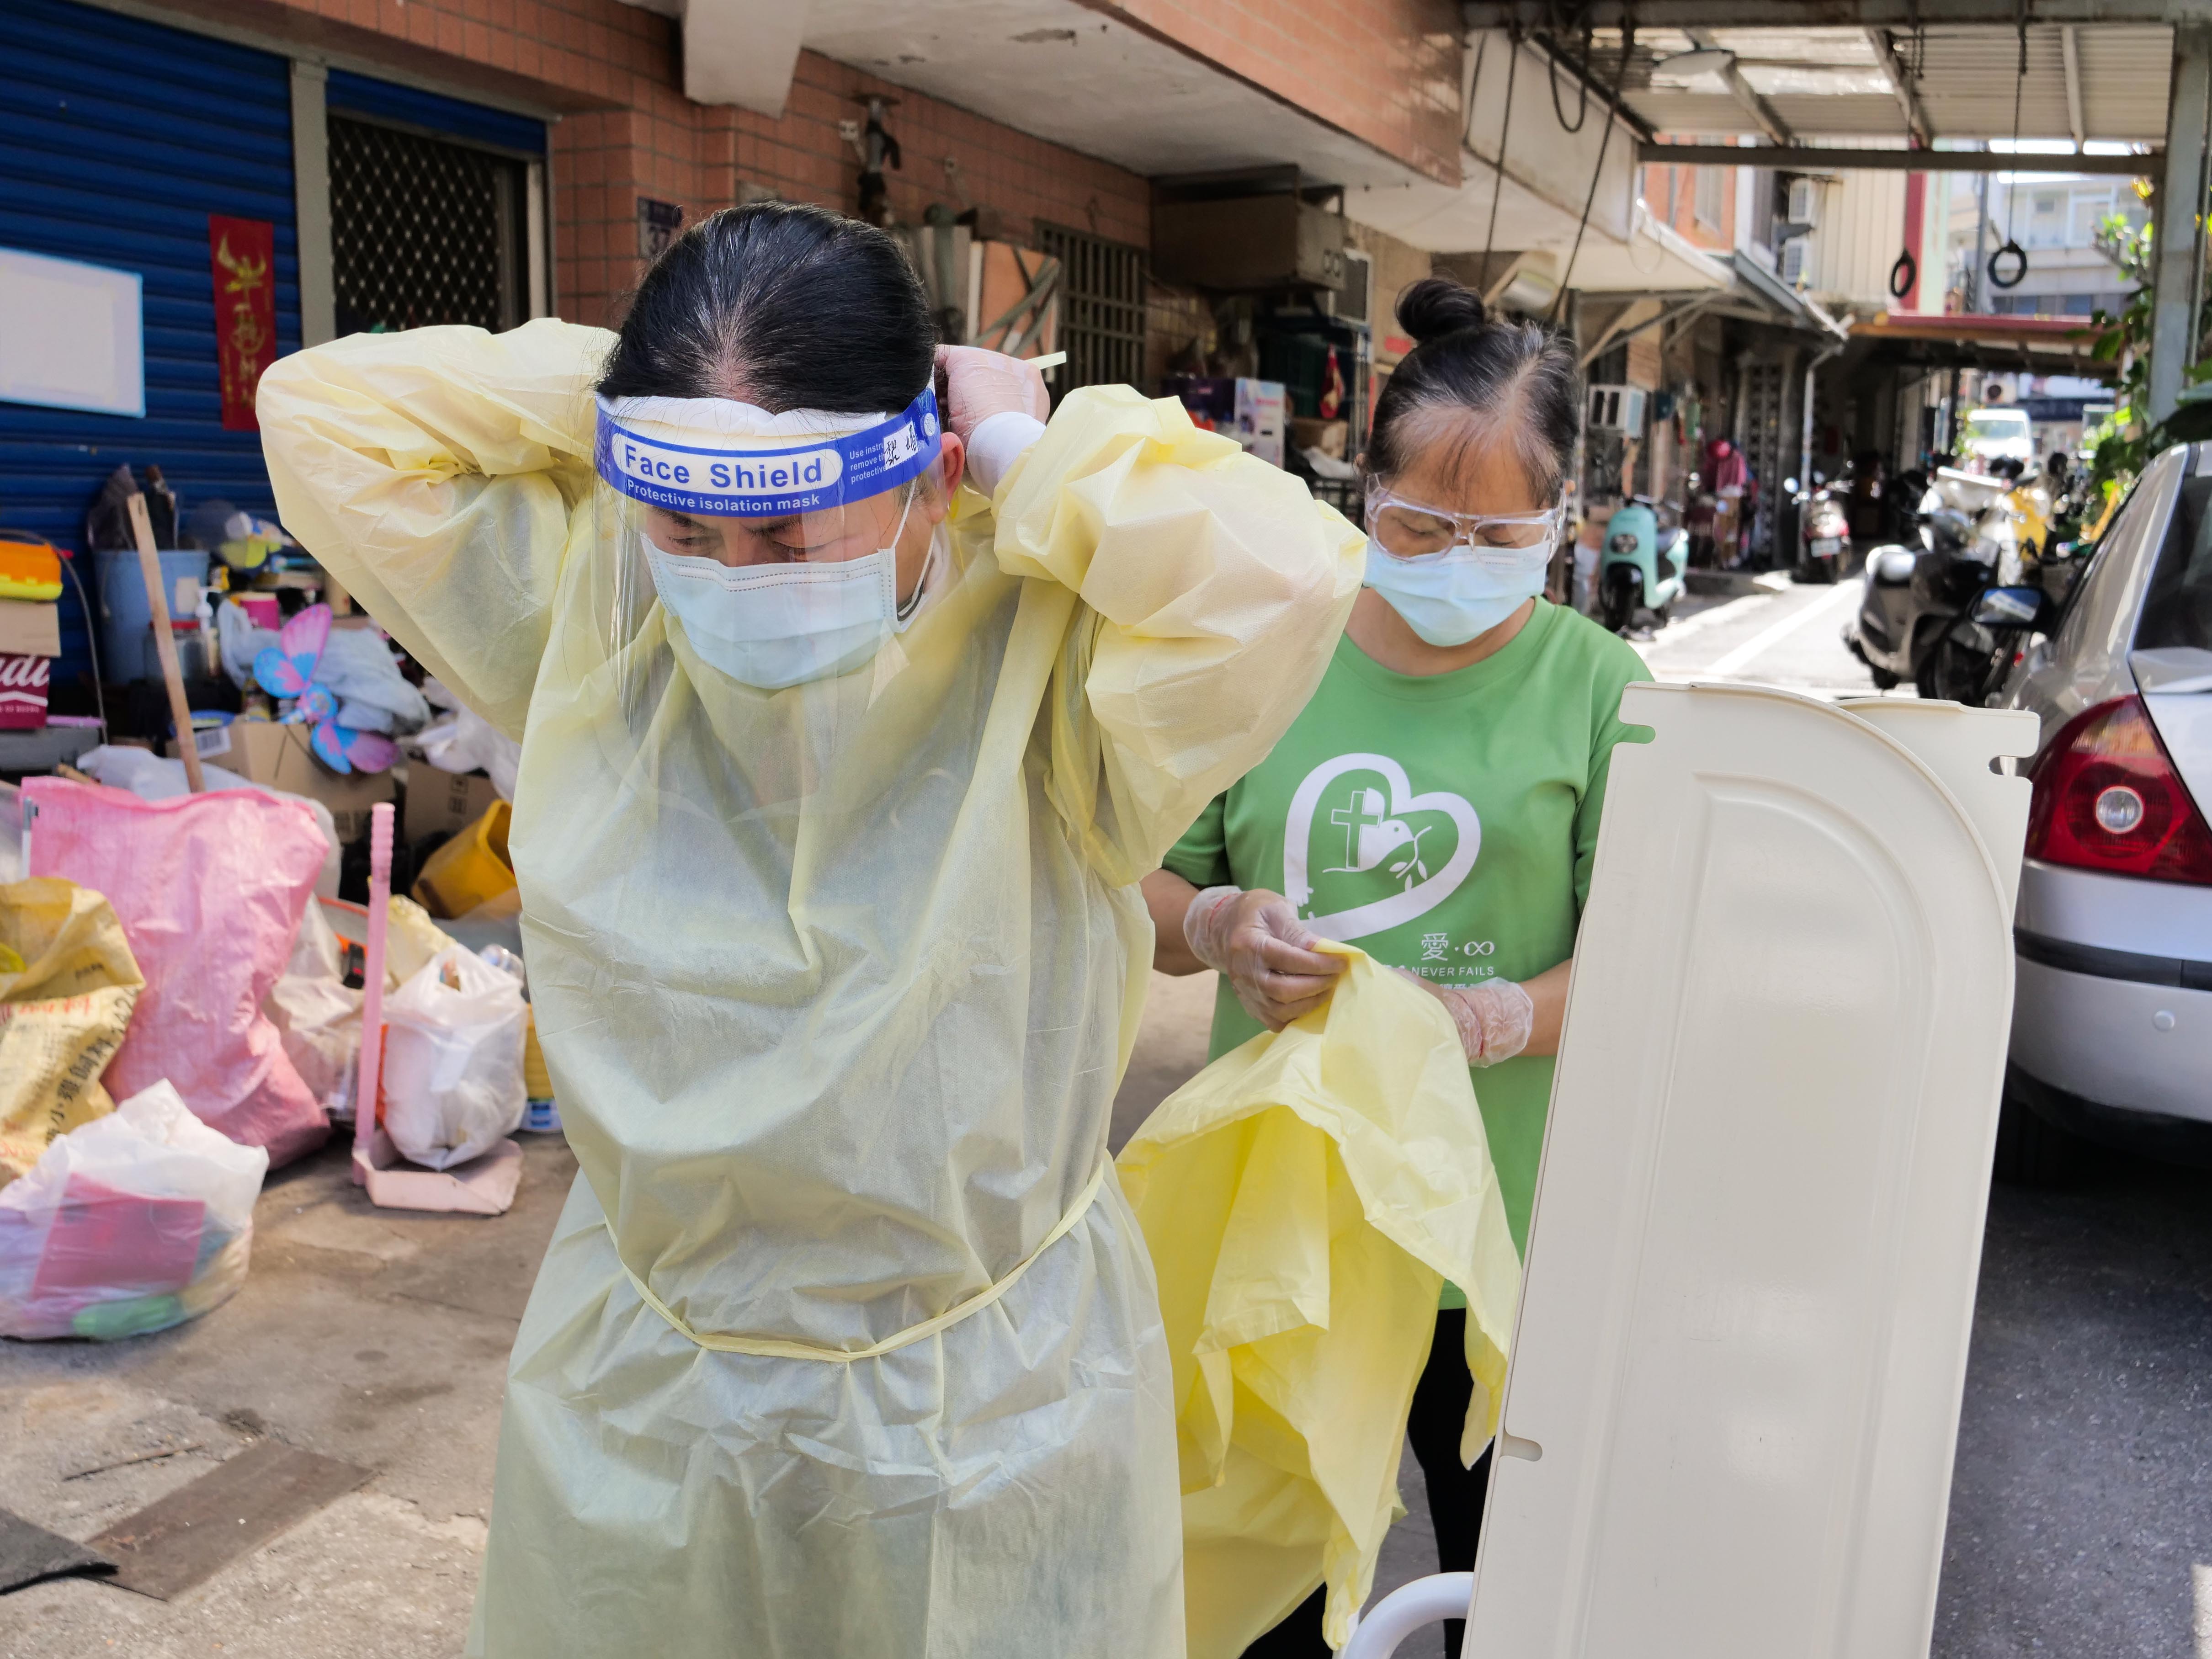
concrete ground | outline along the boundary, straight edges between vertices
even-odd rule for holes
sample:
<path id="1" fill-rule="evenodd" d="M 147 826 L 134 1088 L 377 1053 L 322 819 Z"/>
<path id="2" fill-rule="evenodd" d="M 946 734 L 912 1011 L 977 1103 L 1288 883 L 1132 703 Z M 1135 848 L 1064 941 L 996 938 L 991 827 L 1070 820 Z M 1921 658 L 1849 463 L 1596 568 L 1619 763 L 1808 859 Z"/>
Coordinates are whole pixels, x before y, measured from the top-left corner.
<path id="1" fill-rule="evenodd" d="M 349 1183 L 337 1149 L 273 1176 L 259 1205 L 252 1275 L 232 1304 L 182 1328 L 118 1345 L 0 1343 L 0 1505 L 74 1538 L 88 1538 L 264 1434 L 372 1470 L 366 1486 L 169 1603 L 76 1579 L 0 1596 L 0 1659 L 166 1658 L 218 1653 L 236 1659 L 450 1659 L 461 1650 L 484 1532 L 505 1358 L 537 1264 L 576 1166 L 558 1139 L 527 1138 L 527 1168 L 516 1209 L 496 1220 L 380 1213 Z M 2212 1177 L 2112 1156 L 2067 1193 L 1996 1192 L 1990 1208 L 1934 1650 L 1937 1659 L 2212 1657 Z M 1855 584 L 1694 600 L 1641 650 L 1662 678 L 1753 678 L 1831 696 L 1872 690 L 1864 672 L 1836 641 Z M 1203 1060 L 1214 984 L 1211 975 L 1154 980 L 1142 1035 L 1115 1113 L 1115 1145 Z M 1377 1592 L 1436 1569 L 1419 1475 L 1408 1456 L 1401 1488 L 1409 1510 L 1387 1545 Z M 1400 1649 L 1408 1659 L 1435 1659 L 1442 1643 L 1432 1632 Z"/>
<path id="2" fill-rule="evenodd" d="M 379 1212 L 349 1182 L 343 1148 L 335 1147 L 271 1176 L 258 1206 L 251 1273 L 239 1296 L 205 1318 L 124 1344 L 0 1343 L 0 1505 L 67 1536 L 85 1539 L 208 1469 L 260 1434 L 374 1470 L 367 1485 L 178 1599 L 163 1603 L 81 1578 L 50 1583 L 0 1598 L 0 1659 L 76 1659 L 120 1652 L 146 1659 L 223 1653 L 229 1659 L 452 1659 L 463 1644 L 485 1529 L 505 1362 L 531 1283 L 576 1165 L 559 1138 L 526 1137 L 526 1168 L 515 1209 L 495 1219 Z M 100 1466 L 162 1449 L 176 1455 L 94 1474 Z"/>

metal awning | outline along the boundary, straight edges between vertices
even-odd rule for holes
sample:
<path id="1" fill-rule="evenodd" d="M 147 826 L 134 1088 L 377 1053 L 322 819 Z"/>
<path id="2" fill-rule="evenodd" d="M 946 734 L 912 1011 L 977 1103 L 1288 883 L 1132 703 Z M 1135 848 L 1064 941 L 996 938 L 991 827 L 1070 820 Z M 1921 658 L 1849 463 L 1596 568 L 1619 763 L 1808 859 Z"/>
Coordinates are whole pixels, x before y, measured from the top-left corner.
<path id="1" fill-rule="evenodd" d="M 1771 319 L 1810 330 L 1841 341 L 1850 334 L 1850 327 L 1765 268 L 1756 257 L 1739 252 L 1722 256 L 1732 268 L 1736 290 L 1773 315 Z"/>
<path id="2" fill-rule="evenodd" d="M 2117 365 L 2093 356 L 2097 331 L 2083 319 L 2063 317 L 1882 313 L 1854 324 L 1850 336 L 1854 343 L 1870 343 L 1881 357 L 1940 368 L 1960 367 L 2112 380 Z"/>
<path id="3" fill-rule="evenodd" d="M 2175 21 L 2212 18 L 2202 0 L 1814 0 L 1786 8 L 1730 0 L 1650 0 L 1628 9 L 1638 25 L 1624 66 L 1621 4 L 1589 3 L 1577 13 L 1596 27 L 1589 40 L 1548 32 L 1558 10 L 1517 0 L 1473 0 L 1462 9 L 1471 27 L 1522 27 L 1602 92 L 1619 87 L 1621 106 L 1654 135 L 1759 137 L 1773 143 L 1887 140 L 1898 144 L 2013 137 L 2016 86 L 2021 138 L 2153 143 L 2164 137 Z M 2020 75 L 2023 19 L 2027 69 Z M 1776 21 L 1782 10 L 1796 14 L 1786 27 Z"/>

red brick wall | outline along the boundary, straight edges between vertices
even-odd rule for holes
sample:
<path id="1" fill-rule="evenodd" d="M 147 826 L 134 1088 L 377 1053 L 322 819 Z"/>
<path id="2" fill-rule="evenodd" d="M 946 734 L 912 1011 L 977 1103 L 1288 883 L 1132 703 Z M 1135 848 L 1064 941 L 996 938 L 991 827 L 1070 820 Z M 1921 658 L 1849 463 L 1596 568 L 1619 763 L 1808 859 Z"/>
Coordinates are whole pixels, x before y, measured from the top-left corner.
<path id="1" fill-rule="evenodd" d="M 1719 223 L 1711 225 L 1696 219 L 1695 206 L 1699 176 L 1709 169 L 1650 163 L 1639 170 L 1639 191 L 1654 217 L 1668 222 L 1687 240 L 1699 246 L 1725 252 L 1733 247 L 1738 171 L 1733 167 L 1716 169 L 1721 175 Z M 1710 142 L 1684 139 L 1674 142 Z M 1673 211 L 1669 214 L 1670 191 Z"/>
<path id="2" fill-rule="evenodd" d="M 767 188 L 783 197 L 851 211 L 857 199 L 860 159 L 838 135 L 839 121 L 865 118 L 864 98 L 878 94 L 899 99 L 885 124 L 902 145 L 903 168 L 889 173 L 890 204 L 901 221 L 917 222 L 930 203 L 959 204 L 942 164 L 948 155 L 959 161 L 959 183 L 969 201 L 995 207 L 1024 232 L 1039 217 L 1138 246 L 1149 242 L 1149 186 L 1138 176 L 809 52 L 801 53 L 783 118 L 690 103 L 671 90 L 643 86 L 642 107 L 569 118 L 555 127 L 558 286 L 565 314 L 595 322 L 636 279 L 635 200 L 640 195 L 677 203 L 690 218 L 734 202 L 740 183 Z"/>
<path id="3" fill-rule="evenodd" d="M 1085 0 L 1097 10 L 1120 17 L 1325 120 L 1438 180 L 1456 185 L 1460 180 L 1462 25 L 1449 0 Z"/>
<path id="4" fill-rule="evenodd" d="M 865 115 L 854 94 L 879 92 L 900 98 L 888 124 L 904 148 L 905 171 L 890 174 L 890 204 L 901 218 L 917 219 L 930 201 L 955 202 L 941 159 L 957 155 L 969 199 L 994 207 L 1023 228 L 1039 216 L 1141 246 L 1149 240 L 1149 188 L 1140 177 L 811 54 L 802 54 L 784 117 L 777 120 L 729 107 L 696 105 L 681 95 L 679 26 L 667 18 L 611 0 L 175 0 L 178 10 L 254 29 L 301 47 L 344 52 L 439 81 L 457 97 L 489 92 L 570 112 L 551 129 L 556 310 L 575 321 L 602 322 L 637 276 L 635 200 L 641 195 L 679 204 L 689 218 L 735 202 L 741 182 L 849 211 L 857 204 L 858 157 L 837 137 L 837 121 Z"/>

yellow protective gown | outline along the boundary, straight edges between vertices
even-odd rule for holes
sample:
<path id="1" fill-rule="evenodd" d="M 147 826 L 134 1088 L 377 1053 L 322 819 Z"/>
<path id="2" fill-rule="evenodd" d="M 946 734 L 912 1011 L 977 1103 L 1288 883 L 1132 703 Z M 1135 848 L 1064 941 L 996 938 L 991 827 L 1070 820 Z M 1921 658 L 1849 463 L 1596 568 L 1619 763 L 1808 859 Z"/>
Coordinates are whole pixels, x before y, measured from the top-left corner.
<path id="1" fill-rule="evenodd" d="M 453 327 L 343 340 L 280 361 L 261 383 L 260 424 L 284 522 L 383 624 L 471 706 L 523 743 L 511 838 L 538 1033 L 581 1170 L 534 1290 L 511 1359 L 489 1540 L 469 1653 L 524 1659 L 652 1654 L 657 1659 L 976 1659 L 993 1655 L 1172 1659 L 1184 1651 L 1170 1367 L 1143 1241 L 1103 1160 L 1110 1104 L 1134 1031 L 1152 937 L 1133 884 L 1211 798 L 1263 755 L 1316 684 L 1359 582 L 1362 538 L 1291 478 L 1126 388 L 1074 392 L 988 507 L 970 491 L 956 503 L 947 586 L 867 668 L 771 694 L 706 666 L 657 605 L 621 621 L 637 592 L 590 468 L 592 382 L 612 341 L 605 332 L 541 321 L 497 337 Z M 960 1310 L 1004 1285 L 995 1300 L 878 1357 L 841 1361 Z"/>
<path id="2" fill-rule="evenodd" d="M 1520 1268 L 1456 1027 L 1436 999 L 1352 947 L 1328 941 L 1316 948 L 1351 958 L 1328 1004 L 1278 1033 L 1257 1036 L 1211 1065 L 1158 1108 L 1121 1152 L 1118 1171 L 1152 1254 L 1173 1363 L 1184 1510 L 1188 1650 L 1193 1659 L 1233 1659 L 1326 1581 L 1325 1634 L 1340 1647 L 1370 1587 L 1383 1536 L 1396 1513 L 1399 1462 L 1413 1390 L 1429 1352 L 1439 1290 L 1447 1276 L 1467 1291 L 1466 1355 L 1474 1385 L 1462 1449 L 1469 1462 L 1495 1431 Z"/>

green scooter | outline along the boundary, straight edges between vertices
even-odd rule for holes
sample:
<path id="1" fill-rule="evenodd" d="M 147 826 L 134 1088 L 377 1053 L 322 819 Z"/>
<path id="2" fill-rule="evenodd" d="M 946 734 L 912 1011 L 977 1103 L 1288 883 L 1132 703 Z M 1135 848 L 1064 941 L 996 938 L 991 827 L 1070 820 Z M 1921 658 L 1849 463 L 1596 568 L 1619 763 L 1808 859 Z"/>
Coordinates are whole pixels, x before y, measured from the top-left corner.
<path id="1" fill-rule="evenodd" d="M 1597 580 L 1598 610 L 1604 626 L 1618 634 L 1627 635 L 1639 611 L 1649 611 L 1662 625 L 1668 620 L 1673 603 L 1686 591 L 1687 535 L 1680 527 L 1661 528 L 1650 499 L 1638 495 L 1614 513 L 1608 524 Z"/>

